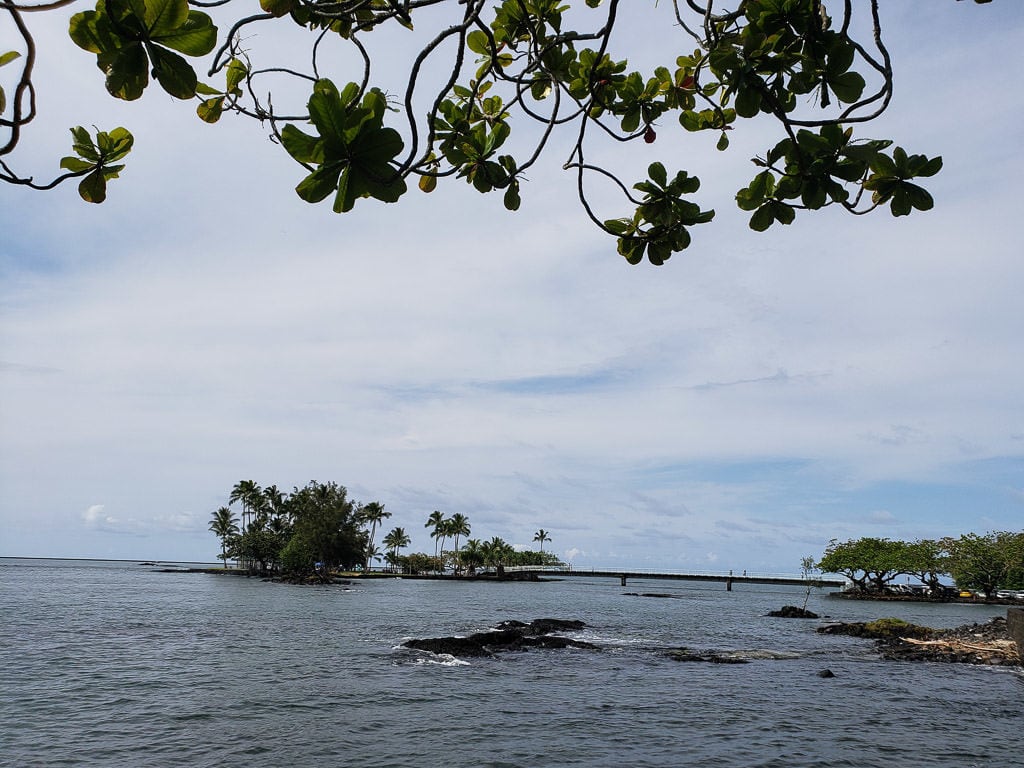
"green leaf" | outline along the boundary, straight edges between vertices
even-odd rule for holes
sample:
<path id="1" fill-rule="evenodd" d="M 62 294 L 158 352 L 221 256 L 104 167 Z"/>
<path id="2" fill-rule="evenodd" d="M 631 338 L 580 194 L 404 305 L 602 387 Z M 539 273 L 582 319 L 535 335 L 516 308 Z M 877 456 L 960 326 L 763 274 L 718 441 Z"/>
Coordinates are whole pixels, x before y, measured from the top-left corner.
<path id="1" fill-rule="evenodd" d="M 21 56 L 21 54 L 17 51 L 8 51 L 0 55 L 0 66 L 3 66 L 7 64 Z"/>
<path id="2" fill-rule="evenodd" d="M 482 55 L 490 55 L 490 44 L 487 34 L 480 30 L 475 30 L 468 35 L 466 39 L 466 44 L 469 49 L 475 53 Z"/>
<path id="3" fill-rule="evenodd" d="M 88 170 L 95 167 L 96 163 L 87 161 L 77 157 L 67 156 L 60 161 L 60 168 L 76 173 Z"/>
<path id="4" fill-rule="evenodd" d="M 183 57 L 171 51 L 152 45 L 149 52 L 152 63 L 154 76 L 167 93 L 179 99 L 189 99 L 196 95 L 197 77 L 195 71 Z"/>
<path id="5" fill-rule="evenodd" d="M 646 248 L 646 241 L 638 237 L 627 236 L 619 238 L 617 244 L 617 250 L 630 264 L 635 265 L 641 262 Z"/>
<path id="6" fill-rule="evenodd" d="M 436 189 L 437 183 L 437 178 L 435 175 L 427 174 L 421 176 L 418 183 L 419 188 L 426 193 L 431 193 Z"/>
<path id="7" fill-rule="evenodd" d="M 171 32 L 183 24 L 189 15 L 187 0 L 129 0 L 132 11 L 144 24 L 152 39 L 161 34 Z"/>
<path id="8" fill-rule="evenodd" d="M 611 219 L 603 222 L 604 226 L 612 233 L 618 236 L 622 236 L 635 231 L 635 227 L 630 219 Z"/>
<path id="9" fill-rule="evenodd" d="M 85 176 L 79 184 L 78 189 L 79 195 L 84 201 L 98 204 L 103 202 L 106 198 L 106 179 L 104 175 L 101 171 L 97 170 Z"/>
<path id="10" fill-rule="evenodd" d="M 69 36 L 82 49 L 97 54 L 119 47 L 119 43 L 110 26 L 108 17 L 101 15 L 94 11 L 85 11 L 74 15 L 69 21 Z"/>
<path id="11" fill-rule="evenodd" d="M 840 101 L 847 104 L 853 103 L 860 99 L 866 85 L 864 78 L 859 73 L 853 72 L 846 72 L 834 78 L 829 78 L 827 82 L 829 87 Z"/>
<path id="12" fill-rule="evenodd" d="M 307 202 L 313 203 L 322 201 L 338 188 L 339 178 L 342 172 L 342 165 L 338 163 L 332 163 L 320 167 L 303 179 L 296 188 L 298 195 Z"/>
<path id="13" fill-rule="evenodd" d="M 735 105 L 736 113 L 740 116 L 746 118 L 751 118 L 757 115 L 760 110 L 762 99 L 762 95 L 755 87 L 746 87 L 739 90 L 736 97 Z"/>
<path id="14" fill-rule="evenodd" d="M 136 100 L 141 96 L 149 81 L 147 56 L 142 44 L 136 42 L 110 52 L 105 52 L 98 55 L 97 60 L 98 65 L 106 74 L 105 87 L 112 96 L 128 101 Z"/>
<path id="15" fill-rule="evenodd" d="M 521 204 L 521 200 L 519 192 L 519 184 L 513 181 L 506 190 L 503 199 L 503 203 L 505 208 L 510 211 L 517 211 Z"/>
<path id="16" fill-rule="evenodd" d="M 772 204 L 774 218 L 784 225 L 789 225 L 795 220 L 795 209 L 788 205 L 777 202 Z"/>
<path id="17" fill-rule="evenodd" d="M 226 93 L 233 93 L 244 79 L 248 73 L 246 65 L 240 59 L 234 58 L 228 64 L 226 72 Z"/>
<path id="18" fill-rule="evenodd" d="M 895 191 L 890 202 L 890 208 L 892 215 L 897 217 L 909 215 L 912 209 L 912 203 L 910 197 L 902 184 Z"/>
<path id="19" fill-rule="evenodd" d="M 208 15 L 198 11 L 190 11 L 186 20 L 174 29 L 159 33 L 154 32 L 152 38 L 155 42 L 189 56 L 203 56 L 211 52 L 217 43 L 217 29 Z"/>
<path id="20" fill-rule="evenodd" d="M 312 164 L 320 164 L 324 161 L 321 139 L 307 134 L 291 124 L 286 124 L 281 132 L 281 141 L 282 145 L 292 158 L 301 163 Z"/>
<path id="21" fill-rule="evenodd" d="M 100 131 L 97 135 L 97 144 L 103 155 L 104 163 L 121 159 L 130 152 L 134 141 L 133 135 L 123 127 L 119 127 L 109 132 Z"/>
<path id="22" fill-rule="evenodd" d="M 922 177 L 930 177 L 935 175 L 941 170 L 943 162 L 941 156 L 938 156 L 927 161 L 923 167 L 917 170 L 915 176 Z"/>
<path id="23" fill-rule="evenodd" d="M 77 126 L 70 129 L 73 139 L 73 149 L 77 154 L 86 159 L 98 163 L 100 159 L 100 155 L 88 131 L 83 126 Z"/>
<path id="24" fill-rule="evenodd" d="M 223 109 L 223 105 L 225 97 L 221 96 L 216 98 L 206 100 L 200 103 L 197 107 L 197 115 L 205 122 L 212 124 L 217 122 L 222 115 Z"/>
<path id="25" fill-rule="evenodd" d="M 934 206 L 934 201 L 931 195 L 923 188 L 917 185 L 907 183 L 903 187 L 913 208 L 923 211 L 931 210 Z"/>
<path id="26" fill-rule="evenodd" d="M 667 173 L 662 163 L 656 162 L 649 165 L 648 170 L 648 176 L 658 185 L 663 188 L 667 186 Z"/>
<path id="27" fill-rule="evenodd" d="M 296 7 L 296 0 L 260 0 L 260 6 L 265 12 L 277 17 L 283 16 L 291 12 Z"/>
<path id="28" fill-rule="evenodd" d="M 749 228 L 757 232 L 764 232 L 774 223 L 775 217 L 772 208 L 772 204 L 769 202 L 758 208 L 751 217 L 749 221 Z"/>
<path id="29" fill-rule="evenodd" d="M 344 135 L 349 123 L 343 102 L 334 84 L 329 80 L 321 79 L 314 85 L 314 91 L 309 100 L 308 104 L 310 119 L 322 137 L 330 142 L 345 143 Z"/>

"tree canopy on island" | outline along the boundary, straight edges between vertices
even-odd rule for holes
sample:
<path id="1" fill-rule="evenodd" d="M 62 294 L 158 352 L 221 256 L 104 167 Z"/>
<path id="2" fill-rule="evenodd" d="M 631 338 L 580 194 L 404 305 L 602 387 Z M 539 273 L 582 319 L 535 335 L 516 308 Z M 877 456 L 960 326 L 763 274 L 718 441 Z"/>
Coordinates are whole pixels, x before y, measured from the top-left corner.
<path id="1" fill-rule="evenodd" d="M 213 511 L 208 529 L 221 540 L 220 560 L 234 559 L 251 572 L 278 572 L 298 580 L 327 580 L 335 570 L 371 569 L 372 561 L 384 559 L 389 570 L 403 573 L 448 572 L 474 574 L 479 567 L 499 569 L 510 565 L 533 566 L 561 564 L 555 554 L 516 549 L 499 537 L 486 541 L 466 539 L 460 547 L 459 537 L 470 535 L 469 517 L 458 512 L 446 518 L 439 510 L 431 514 L 426 523 L 438 545 L 433 556 L 425 553 L 399 554 L 412 541 L 403 527 L 397 526 L 384 535 L 381 542 L 387 551 L 382 553 L 375 544 L 376 529 L 392 515 L 381 502 L 360 503 L 350 498 L 346 487 L 335 482 L 312 481 L 288 494 L 273 485 L 263 488 L 251 479 L 237 482 L 230 492 L 228 505 Z M 231 505 L 241 506 L 241 518 L 236 518 Z M 454 547 L 445 550 L 444 542 L 452 538 Z"/>
<path id="2" fill-rule="evenodd" d="M 330 199 L 335 212 L 348 212 L 362 198 L 396 203 L 414 183 L 427 194 L 447 179 L 461 179 L 482 193 L 500 192 L 508 210 L 520 208 L 521 183 L 552 147 L 569 148 L 558 160 L 574 177 L 584 215 L 616 240 L 618 252 L 631 263 L 661 263 L 690 244 L 692 227 L 712 221 L 715 211 L 693 200 L 701 181 L 687 171 L 652 161 L 641 180 L 613 168 L 614 147 L 625 142 L 663 142 L 674 156 L 683 134 L 711 132 L 722 152 L 743 120 L 774 118 L 779 140 L 752 160 L 758 171 L 734 196 L 755 231 L 794 221 L 797 212 L 837 206 L 857 215 L 885 206 L 895 217 L 934 207 L 931 195 L 915 181 L 938 173 L 942 158 L 915 154 L 887 140 L 864 137 L 854 131 L 884 113 L 893 95 L 893 67 L 884 40 L 881 1 L 797 0 L 672 0 L 653 10 L 617 0 L 260 0 L 261 12 L 237 0 L 96 0 L 95 8 L 72 15 L 68 34 L 78 49 L 93 55 L 111 97 L 135 102 L 153 85 L 191 105 L 207 124 L 228 113 L 257 120 L 298 165 L 296 193 L 310 204 Z M 44 182 L 15 169 L 12 157 L 27 126 L 40 116 L 33 77 L 37 56 L 57 53 L 38 50 L 29 19 L 74 4 L 76 0 L 0 1 L 1 12 L 12 21 L 21 47 L 0 52 L 0 181 L 45 191 L 75 179 L 84 201 L 103 203 L 109 181 L 118 177 L 136 139 L 127 128 L 72 129 L 72 152 L 59 162 L 64 172 Z M 679 43 L 652 72 L 634 70 L 614 37 L 624 15 L 662 13 L 654 23 L 677 26 Z M 621 193 L 623 209 L 609 214 L 594 209 L 593 189 L 601 183 Z M 384 75 L 396 50 L 412 51 L 392 90 Z"/>

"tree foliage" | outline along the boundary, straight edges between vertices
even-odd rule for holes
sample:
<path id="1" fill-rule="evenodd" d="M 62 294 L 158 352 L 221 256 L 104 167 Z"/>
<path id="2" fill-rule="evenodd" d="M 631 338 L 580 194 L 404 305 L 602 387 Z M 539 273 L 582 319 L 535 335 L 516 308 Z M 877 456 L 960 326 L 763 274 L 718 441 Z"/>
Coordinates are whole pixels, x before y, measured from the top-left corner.
<path id="1" fill-rule="evenodd" d="M 1000 588 L 1013 589 L 1024 589 L 1024 533 L 992 532 L 984 535 L 966 534 L 957 539 L 948 539 L 943 542 L 948 553 L 949 571 L 959 586 L 983 592 L 988 599 Z"/>
<path id="2" fill-rule="evenodd" d="M 798 211 L 837 206 L 858 214 L 885 206 L 897 217 L 933 208 L 932 196 L 916 181 L 938 173 L 942 161 L 854 131 L 883 113 L 893 96 L 893 72 L 883 33 L 881 0 L 735 0 L 731 9 L 716 1 L 672 0 L 653 10 L 609 0 L 262 0 L 261 14 L 239 0 L 96 0 L 95 9 L 78 12 L 70 19 L 69 37 L 79 49 L 94 56 L 108 94 L 120 100 L 137 101 L 154 81 L 170 96 L 193 104 L 199 119 L 212 124 L 228 113 L 257 120 L 301 167 L 296 193 L 311 204 L 331 198 L 335 212 L 349 212 L 362 198 L 394 203 L 409 191 L 409 180 L 429 194 L 443 181 L 460 179 L 482 193 L 500 192 L 506 209 L 518 210 L 528 171 L 557 146 L 562 167 L 573 175 L 585 217 L 617 240 L 617 250 L 631 263 L 661 263 L 690 244 L 692 228 L 712 221 L 715 211 L 694 200 L 702 182 L 685 169 L 668 169 L 660 159 L 648 165 L 644 179 L 613 168 L 614 147 L 626 142 L 667 143 L 665 155 L 677 156 L 687 133 L 711 133 L 722 152 L 743 121 L 769 117 L 778 125 L 778 140 L 752 161 L 760 170 L 735 196 L 755 231 L 792 223 Z M 33 13 L 52 13 L 75 0 L 36 3 L 0 0 L 0 11 L 12 21 L 21 48 L 0 53 L 0 180 L 42 190 L 76 178 L 83 200 L 98 203 L 106 198 L 106 183 L 120 174 L 135 139 L 124 127 L 95 133 L 72 127 L 74 154 L 60 162 L 65 172 L 46 183 L 15 171 L 10 161 L 24 130 L 37 116 L 34 71 L 37 44 L 27 20 Z M 679 42 L 651 72 L 633 68 L 613 37 L 625 15 L 661 13 L 652 23 L 678 26 Z M 592 190 L 600 183 L 620 192 L 622 209 L 609 215 L 595 210 Z M 385 71 L 395 50 L 413 51 L 395 89 L 389 91 Z M 305 46 L 305 68 L 294 68 L 288 45 Z"/>
<path id="3" fill-rule="evenodd" d="M 898 575 L 916 576 L 936 594 L 941 594 L 943 587 L 940 577 L 949 575 L 960 589 L 983 592 L 986 598 L 991 598 L 998 589 L 1024 589 L 1024 532 L 993 532 L 982 535 L 971 533 L 939 540 L 920 540 L 909 542 L 869 537 L 843 542 L 831 541 L 817 567 L 824 572 L 841 574 L 849 578 L 857 591 L 884 592 Z"/>

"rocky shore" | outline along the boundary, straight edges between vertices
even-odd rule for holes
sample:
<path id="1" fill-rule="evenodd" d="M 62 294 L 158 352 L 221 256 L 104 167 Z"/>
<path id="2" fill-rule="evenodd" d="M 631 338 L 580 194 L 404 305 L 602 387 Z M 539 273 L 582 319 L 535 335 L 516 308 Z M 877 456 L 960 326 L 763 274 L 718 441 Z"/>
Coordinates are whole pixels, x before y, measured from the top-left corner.
<path id="1" fill-rule="evenodd" d="M 835 634 L 874 639 L 882 656 L 891 660 L 974 664 L 998 666 L 1022 666 L 1022 660 L 1016 641 L 1009 635 L 1006 618 L 996 617 L 984 624 L 974 624 L 946 630 L 939 630 L 912 624 L 896 619 L 881 619 L 877 621 L 831 624 L 819 627 L 817 631 L 824 634 Z"/>

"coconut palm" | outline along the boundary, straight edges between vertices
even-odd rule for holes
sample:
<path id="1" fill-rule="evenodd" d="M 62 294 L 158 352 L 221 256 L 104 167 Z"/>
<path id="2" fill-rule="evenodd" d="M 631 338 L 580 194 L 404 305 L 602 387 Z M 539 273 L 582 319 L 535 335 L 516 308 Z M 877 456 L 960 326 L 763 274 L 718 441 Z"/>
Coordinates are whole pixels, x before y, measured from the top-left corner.
<path id="1" fill-rule="evenodd" d="M 374 541 L 376 528 L 383 520 L 392 516 L 392 513 L 385 511 L 384 504 L 377 502 L 370 502 L 362 507 L 359 513 L 359 518 L 361 522 L 370 524 L 370 529 L 367 547 L 367 554 L 364 569 L 369 570 L 372 553 L 376 552 Z"/>
<path id="2" fill-rule="evenodd" d="M 484 557 L 481 542 L 477 539 L 468 539 L 463 547 L 457 554 L 458 562 L 468 570 L 469 575 L 473 575 L 476 569 L 484 564 Z"/>
<path id="3" fill-rule="evenodd" d="M 436 510 L 429 516 L 425 526 L 427 528 L 432 528 L 431 537 L 435 539 L 435 559 L 438 555 L 438 549 L 440 540 L 442 537 L 442 532 L 445 521 L 444 514 Z"/>
<path id="4" fill-rule="evenodd" d="M 242 523 L 241 528 L 243 531 L 248 529 L 249 523 L 249 516 L 254 508 L 259 506 L 262 499 L 262 491 L 259 485 L 251 480 L 244 480 L 237 483 L 233 488 L 229 497 L 229 504 L 240 502 L 242 506 Z"/>
<path id="5" fill-rule="evenodd" d="M 455 550 L 459 551 L 459 536 L 469 536 L 471 530 L 470 524 L 467 517 L 460 513 L 455 513 L 449 520 L 449 533 L 455 538 Z"/>
<path id="6" fill-rule="evenodd" d="M 382 543 L 389 551 L 389 562 L 393 565 L 397 564 L 399 560 L 399 550 L 411 544 L 411 539 L 402 527 L 395 527 L 384 537 Z"/>
<path id="7" fill-rule="evenodd" d="M 544 547 L 544 542 L 546 541 L 550 542 L 551 538 L 548 536 L 548 532 L 543 529 L 539 529 L 534 536 L 533 541 L 540 543 L 540 551 L 543 555 Z"/>
<path id="8" fill-rule="evenodd" d="M 511 552 L 513 551 L 511 546 L 501 538 L 495 536 L 489 541 L 481 544 L 481 548 L 483 555 L 485 565 L 494 567 L 500 572 L 503 566 L 508 559 Z"/>
<path id="9" fill-rule="evenodd" d="M 221 539 L 222 547 L 222 552 L 220 557 L 224 562 L 227 567 L 227 540 L 240 532 L 237 523 L 237 519 L 229 507 L 223 506 L 214 512 L 208 529 Z"/>

